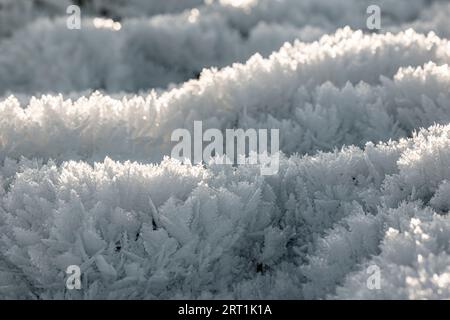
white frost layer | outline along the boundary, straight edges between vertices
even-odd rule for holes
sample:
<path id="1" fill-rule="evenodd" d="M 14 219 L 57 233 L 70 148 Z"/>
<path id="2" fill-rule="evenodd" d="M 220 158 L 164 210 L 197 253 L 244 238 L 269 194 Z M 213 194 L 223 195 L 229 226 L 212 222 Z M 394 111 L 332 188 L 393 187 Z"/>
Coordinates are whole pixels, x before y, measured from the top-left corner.
<path id="1" fill-rule="evenodd" d="M 122 27 L 120 31 L 96 28 L 91 17 L 83 12 L 82 30 L 69 30 L 66 26 L 67 16 L 52 20 L 42 19 L 16 32 L 10 37 L 0 42 L 0 91 L 35 93 L 80 91 L 90 89 L 104 89 L 111 92 L 124 90 L 134 92 L 138 90 L 166 86 L 172 83 L 179 83 L 197 77 L 203 68 L 212 66 L 223 67 L 235 62 L 244 62 L 257 51 L 265 57 L 280 47 L 283 43 L 297 39 L 304 41 L 314 41 L 327 32 L 333 32 L 338 27 L 348 26 L 367 31 L 365 10 L 371 1 L 351 0 L 344 1 L 338 6 L 327 0 L 309 1 L 286 0 L 282 1 L 262 0 L 248 1 L 248 5 L 235 6 L 230 2 L 224 1 L 202 6 L 176 14 L 159 15 L 146 18 L 126 18 L 121 21 Z M 410 25 L 422 32 L 433 30 L 446 37 L 448 28 L 444 19 L 450 8 L 439 1 L 422 15 L 420 10 L 428 8 L 428 1 L 378 1 L 383 11 L 383 32 Z M 134 8 L 130 3 L 126 8 Z M 11 16 L 6 10 L 5 16 Z M 135 9 L 142 12 L 146 10 Z"/>
<path id="2" fill-rule="evenodd" d="M 213 69 L 204 71 L 199 80 L 187 82 L 179 88 L 159 95 L 154 94 L 119 100 L 98 94 L 72 102 L 60 96 L 45 96 L 39 99 L 32 98 L 27 108 L 22 108 L 17 100 L 10 98 L 0 103 L 0 158 L 25 156 L 59 160 L 76 159 L 102 160 L 105 156 L 121 160 L 160 161 L 164 155 L 169 155 L 174 144 L 170 142 L 171 133 L 178 128 L 192 128 L 193 121 L 202 119 L 204 128 L 217 128 L 222 129 L 240 127 L 280 129 L 281 149 L 286 153 L 313 153 L 318 150 L 330 151 L 343 145 L 363 145 L 368 141 L 385 141 L 408 135 L 415 129 L 436 123 L 446 123 L 450 118 L 449 69 L 447 65 L 435 65 L 448 62 L 448 42 L 433 35 L 425 36 L 409 31 L 395 35 L 365 35 L 344 28 L 332 36 L 325 36 L 320 41 L 309 44 L 299 42 L 286 46 L 266 60 L 256 55 L 245 64 L 237 64 L 219 71 Z"/>
<path id="3" fill-rule="evenodd" d="M 199 78 L 166 92 L 130 97 L 96 94 L 73 102 L 51 94 L 22 105 L 13 98 L 0 102 L 0 298 L 401 298 L 450 298 L 450 220 L 450 151 L 449 42 L 432 34 L 425 36 L 412 31 L 370 36 L 346 28 L 315 43 L 286 45 L 266 60 L 257 54 L 245 64 L 236 64 L 223 70 L 207 69 Z M 106 88 L 116 91 L 150 87 L 194 77 L 205 66 L 220 66 L 245 59 L 255 51 L 269 53 L 287 39 L 301 38 L 307 42 L 343 23 L 363 29 L 365 1 L 343 1 L 339 7 L 327 0 L 297 1 L 250 1 L 237 7 L 225 0 L 180 14 L 160 16 L 149 19 L 124 19 L 120 32 L 94 26 L 92 19 L 85 20 L 86 31 L 69 33 L 63 20 L 42 20 L 0 42 L 0 88 L 25 93 Z M 284 153 L 278 175 L 262 178 L 257 168 L 243 166 L 237 169 L 213 165 L 193 167 L 166 160 L 155 166 L 126 161 L 158 162 L 171 151 L 170 134 L 177 127 L 191 127 L 194 120 L 203 120 L 205 128 L 280 128 Z M 384 31 L 410 26 L 423 33 L 433 28 L 440 37 L 448 37 L 447 4 L 437 1 L 423 12 L 431 1 L 386 0 L 381 7 L 393 24 L 383 18 Z M 82 266 L 84 291 L 67 291 L 65 268 L 71 264 Z M 380 267 L 381 290 L 368 290 L 368 266 Z M 435 122 L 447 124 L 412 133 Z M 0 24 L 9 16 L 0 10 Z M 128 7 L 126 15 L 134 16 L 132 5 Z M 372 143 L 391 139 L 397 142 Z"/>
<path id="4" fill-rule="evenodd" d="M 241 166 L 237 169 L 213 165 L 206 168 L 186 166 L 167 160 L 156 166 L 114 162 L 109 159 L 91 166 L 82 162 L 65 162 L 60 167 L 51 162 L 44 165 L 24 159 L 19 163 L 8 159 L 2 168 L 3 183 L 0 219 L 2 263 L 11 267 L 0 272 L 0 291 L 3 297 L 14 298 L 282 298 L 324 298 L 337 293 L 338 297 L 395 298 L 448 298 L 450 222 L 447 214 L 448 207 L 450 170 L 450 126 L 434 126 L 407 140 L 375 146 L 369 142 L 363 150 L 354 147 L 310 157 L 283 157 L 278 175 L 263 178 L 256 173 L 259 168 Z M 83 293 L 65 290 L 65 268 L 72 264 L 80 265 L 87 280 Z M 366 267 L 374 263 L 381 268 L 382 281 L 380 290 L 368 290 Z"/>

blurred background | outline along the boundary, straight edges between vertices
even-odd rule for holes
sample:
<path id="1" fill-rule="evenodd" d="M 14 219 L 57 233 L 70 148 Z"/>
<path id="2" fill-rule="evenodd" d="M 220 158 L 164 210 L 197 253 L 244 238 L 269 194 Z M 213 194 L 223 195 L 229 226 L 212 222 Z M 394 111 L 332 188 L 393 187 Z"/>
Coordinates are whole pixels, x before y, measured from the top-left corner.
<path id="1" fill-rule="evenodd" d="M 332 34 L 339 28 L 346 26 L 366 32 L 396 32 L 410 28 L 423 33 L 434 31 L 439 37 L 447 37 L 450 32 L 449 24 L 450 8 L 448 1 L 435 0 L 240 0 L 14 0 L 0 0 L 0 95 L 10 94 L 69 93 L 102 90 L 110 94 L 117 93 L 136 92 L 173 87 L 190 79 L 198 78 L 204 68 L 228 66 L 235 62 L 244 62 L 254 54 L 258 53 L 265 57 L 276 51 L 286 42 L 301 41 L 308 42 L 316 40 L 325 34 Z M 381 29 L 369 30 L 367 26 L 367 6 L 377 4 L 381 10 Z M 72 4 L 80 7 L 81 28 L 73 31 L 67 27 L 67 21 L 72 16 L 65 11 Z"/>

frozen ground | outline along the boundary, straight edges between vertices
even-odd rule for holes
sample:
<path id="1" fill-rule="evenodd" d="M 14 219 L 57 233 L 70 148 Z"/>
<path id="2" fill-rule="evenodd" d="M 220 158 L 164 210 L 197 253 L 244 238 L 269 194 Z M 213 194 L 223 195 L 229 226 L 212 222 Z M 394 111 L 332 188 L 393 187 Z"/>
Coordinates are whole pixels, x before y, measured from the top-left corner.
<path id="1" fill-rule="evenodd" d="M 450 127 L 450 4 L 445 1 L 417 0 L 323 0 L 119 1 L 82 1 L 82 30 L 67 30 L 65 9 L 72 1 L 0 0 L 0 115 L 0 298 L 42 299 L 71 298 L 130 299 L 219 298 L 262 299 L 416 299 L 450 299 Z M 282 159 L 277 175 L 261 176 L 255 166 L 185 165 L 167 157 L 172 149 L 171 134 L 176 128 L 192 128 L 193 120 L 201 120 L 206 128 L 279 128 Z M 374 2 L 381 6 L 382 30 L 376 33 L 366 30 L 366 7 Z M 68 265 L 80 265 L 82 272 L 82 290 L 66 290 L 66 269 Z M 367 269 L 376 265 L 382 274 L 380 290 L 369 290 Z M 121 22 L 113 27 L 98 15 L 105 15 Z"/>

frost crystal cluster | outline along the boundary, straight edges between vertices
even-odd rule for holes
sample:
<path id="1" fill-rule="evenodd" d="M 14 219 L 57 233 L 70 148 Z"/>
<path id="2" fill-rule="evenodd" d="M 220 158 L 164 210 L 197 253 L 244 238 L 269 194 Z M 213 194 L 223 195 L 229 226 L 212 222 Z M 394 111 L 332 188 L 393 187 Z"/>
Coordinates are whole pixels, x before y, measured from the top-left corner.
<path id="1" fill-rule="evenodd" d="M 209 0 L 116 0 L 110 1 L 0 0 L 0 299 L 450 299 L 450 22 L 450 3 L 437 0 L 343 0 L 338 2 L 326 0 Z M 203 129 L 216 128 L 223 131 L 234 128 L 279 129 L 281 154 L 278 173 L 264 177 L 254 165 L 225 166 L 215 163 L 192 165 L 171 159 L 171 133 L 178 128 L 193 129 L 194 121 L 202 121 Z M 382 29 L 375 33 L 366 29 L 366 7 L 375 2 L 381 9 Z M 82 8 L 81 30 L 66 29 L 66 7 L 75 3 Z M 81 267 L 81 290 L 70 290 L 66 287 L 67 267 L 74 265 Z M 369 266 L 380 267 L 380 289 L 367 287 Z M 115 20 L 114 24 L 101 23 L 105 17 Z"/>

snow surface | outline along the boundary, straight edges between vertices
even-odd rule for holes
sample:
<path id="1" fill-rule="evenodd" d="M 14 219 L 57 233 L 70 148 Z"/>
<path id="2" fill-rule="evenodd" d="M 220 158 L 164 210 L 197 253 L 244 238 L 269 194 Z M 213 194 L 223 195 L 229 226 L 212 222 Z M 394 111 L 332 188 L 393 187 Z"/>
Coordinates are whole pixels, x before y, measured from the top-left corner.
<path id="1" fill-rule="evenodd" d="M 0 100 L 0 298 L 41 299 L 166 299 L 450 299 L 450 81 L 449 4 L 445 1 L 416 0 L 342 1 L 317 0 L 123 1 L 93 1 L 83 6 L 82 30 L 76 31 L 66 29 L 65 8 L 71 2 L 0 0 L 0 94 L 5 96 Z M 205 128 L 280 128 L 281 163 L 277 175 L 259 176 L 259 167 L 244 165 L 235 167 L 213 164 L 192 166 L 167 158 L 172 148 L 171 133 L 178 128 L 192 129 L 194 120 L 201 120 Z M 367 31 L 365 9 L 374 2 L 381 6 L 383 29 L 377 33 Z M 80 265 L 83 290 L 66 290 L 67 266 Z M 381 269 L 381 290 L 367 288 L 367 268 L 374 265 Z M 98 27 L 97 14 L 120 20 L 121 29 Z"/>

